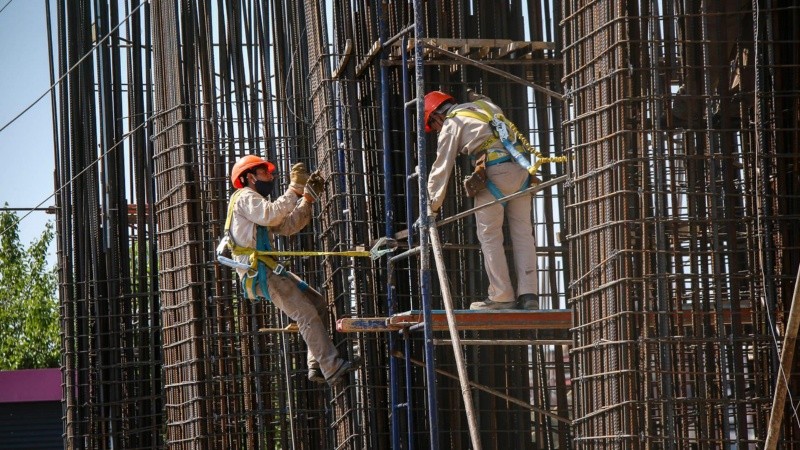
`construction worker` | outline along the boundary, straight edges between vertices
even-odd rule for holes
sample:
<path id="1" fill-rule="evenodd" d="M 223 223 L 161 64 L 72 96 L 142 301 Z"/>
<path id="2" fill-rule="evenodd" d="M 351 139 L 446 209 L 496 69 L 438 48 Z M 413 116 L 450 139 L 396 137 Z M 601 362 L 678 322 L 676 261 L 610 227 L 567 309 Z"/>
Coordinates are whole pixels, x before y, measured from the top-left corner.
<path id="1" fill-rule="evenodd" d="M 431 91 L 425 97 L 424 112 L 425 130 L 438 132 L 437 155 L 428 179 L 429 211 L 434 217 L 442 206 L 456 158 L 459 154 L 469 156 L 475 164 L 485 165 L 483 177 L 485 187 L 473 193 L 476 207 L 526 188 L 531 178 L 527 170 L 515 162 L 495 136 L 488 120 L 495 114 L 502 114 L 501 109 L 486 97 L 477 98 L 472 102 L 457 104 L 453 97 L 441 91 Z M 502 204 L 485 207 L 475 212 L 477 227 L 477 236 L 480 242 L 489 283 L 488 299 L 471 303 L 470 310 L 524 309 L 539 309 L 536 248 L 531 219 L 531 199 L 524 195 Z M 517 298 L 511 282 L 504 246 L 503 226 L 505 217 L 508 217 L 517 278 Z"/>
<path id="2" fill-rule="evenodd" d="M 236 269 L 242 282 L 244 296 L 251 299 L 267 299 L 272 301 L 280 310 L 297 323 L 299 330 L 308 347 L 308 380 L 319 383 L 328 382 L 331 386 L 344 375 L 355 369 L 356 363 L 340 358 L 326 328 L 327 310 L 323 297 L 295 275 L 284 268 L 271 257 L 263 255 L 253 256 L 256 250 L 271 250 L 271 234 L 288 235 L 295 234 L 309 223 L 313 205 L 324 186 L 325 180 L 317 172 L 310 174 L 303 163 L 295 164 L 291 169 L 289 186 L 283 194 L 272 202 L 269 198 L 273 189 L 274 165 L 258 156 L 249 155 L 237 160 L 231 171 L 231 182 L 237 190 L 231 198 L 226 226 L 226 234 L 236 262 L 243 265 Z M 252 266 L 245 270 L 244 265 Z"/>

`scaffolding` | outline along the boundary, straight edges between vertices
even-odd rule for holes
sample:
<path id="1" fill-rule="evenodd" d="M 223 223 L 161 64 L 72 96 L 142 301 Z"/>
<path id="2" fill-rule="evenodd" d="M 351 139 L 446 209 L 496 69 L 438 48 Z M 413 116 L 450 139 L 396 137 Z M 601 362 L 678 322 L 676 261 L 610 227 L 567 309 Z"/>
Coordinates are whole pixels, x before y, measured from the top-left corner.
<path id="1" fill-rule="evenodd" d="M 62 328 L 65 447 L 69 448 L 520 449 L 759 448 L 764 444 L 798 264 L 797 140 L 800 128 L 799 7 L 788 1 L 724 2 L 475 1 L 471 2 L 274 1 L 264 0 L 108 2 L 79 0 L 54 2 L 53 57 L 57 232 Z M 484 299 L 488 288 L 471 208 L 459 180 L 472 171 L 468 160 L 458 162 L 438 221 L 427 215 L 427 174 L 437 145 L 424 131 L 422 96 L 438 88 L 466 102 L 469 89 L 492 98 L 544 156 L 567 156 L 567 164 L 543 164 L 532 199 L 542 311 L 466 311 L 470 302 Z M 227 175 L 235 159 L 257 153 L 278 166 L 276 193 L 282 192 L 295 161 L 318 169 L 329 179 L 307 230 L 274 243 L 277 249 L 327 252 L 317 256 L 288 256 L 284 262 L 324 294 L 332 319 L 329 325 L 340 355 L 364 360 L 346 383 L 329 389 L 306 380 L 305 343 L 271 303 L 240 298 L 234 272 L 214 261 L 232 189 Z M 794 397 L 789 395 L 780 443 L 787 449 L 799 443 Z M 337 251 L 392 249 L 373 258 L 337 255 Z M 783 372 L 791 392 L 799 387 L 795 378 Z"/>

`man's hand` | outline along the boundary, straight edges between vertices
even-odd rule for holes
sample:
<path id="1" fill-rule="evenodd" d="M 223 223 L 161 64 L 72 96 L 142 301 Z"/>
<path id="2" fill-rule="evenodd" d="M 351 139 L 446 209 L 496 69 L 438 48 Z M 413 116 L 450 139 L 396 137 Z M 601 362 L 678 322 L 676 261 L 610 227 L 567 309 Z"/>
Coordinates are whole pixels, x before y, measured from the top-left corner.
<path id="1" fill-rule="evenodd" d="M 325 180 L 323 176 L 318 172 L 320 171 L 316 171 L 310 175 L 307 180 L 304 191 L 304 196 L 306 200 L 313 203 L 319 198 L 320 193 L 324 190 Z"/>
<path id="2" fill-rule="evenodd" d="M 306 166 L 303 162 L 295 163 L 291 168 L 290 175 L 290 179 L 291 183 L 304 187 L 306 184 L 310 175 Z"/>
<path id="3" fill-rule="evenodd" d="M 439 210 L 432 210 L 430 203 L 427 208 L 427 216 L 430 218 L 434 220 L 436 219 L 439 213 Z"/>

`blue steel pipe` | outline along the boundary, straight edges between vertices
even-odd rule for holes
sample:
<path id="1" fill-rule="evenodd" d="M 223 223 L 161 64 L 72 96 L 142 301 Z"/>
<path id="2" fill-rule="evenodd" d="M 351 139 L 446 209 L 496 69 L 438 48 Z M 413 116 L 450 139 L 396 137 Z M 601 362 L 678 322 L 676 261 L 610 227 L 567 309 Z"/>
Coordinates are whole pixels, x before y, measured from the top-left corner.
<path id="1" fill-rule="evenodd" d="M 416 221 L 413 211 L 413 207 L 412 184 L 415 174 L 411 172 L 413 165 L 412 155 L 411 126 L 411 120 L 408 108 L 417 104 L 417 99 L 410 101 L 406 101 L 410 96 L 409 82 L 408 59 L 407 47 L 408 43 L 407 36 L 403 36 L 401 46 L 402 52 L 402 69 L 401 73 L 403 82 L 402 85 L 402 91 L 404 103 L 403 111 L 404 127 L 404 149 L 405 165 L 406 201 L 406 213 L 408 232 L 407 240 L 409 248 L 414 248 L 412 224 Z"/>
<path id="2" fill-rule="evenodd" d="M 393 172 L 390 142 L 389 80 L 386 65 L 380 63 L 381 109 L 383 157 L 385 209 L 385 236 L 394 237 L 394 212 L 392 180 Z M 398 391 L 397 362 L 395 357 L 389 357 L 389 364 L 391 417 L 391 435 L 392 449 L 400 450 L 400 427 L 398 411 Z M 395 313 L 395 300 L 394 277 L 391 275 L 395 265 L 389 260 L 387 264 L 387 311 L 389 317 Z M 384 43 L 388 36 L 388 28 L 385 15 L 382 6 L 382 1 L 376 1 L 377 12 L 379 19 L 378 25 L 379 29 L 379 39 Z M 395 344 L 395 337 L 393 333 L 389 333 L 388 339 L 389 355 L 393 351 Z M 387 59 L 387 52 L 384 46 L 381 53 L 381 60 Z"/>
<path id="3" fill-rule="evenodd" d="M 422 304 L 423 308 L 425 349 L 425 364 L 429 415 L 428 419 L 430 438 L 430 449 L 439 450 L 438 425 L 438 413 L 432 324 L 430 250 L 427 184 L 426 138 L 424 128 L 424 73 L 423 40 L 425 36 L 422 0 L 414 0 L 415 26 L 415 75 L 417 106 L 416 128 L 417 134 L 418 174 L 420 222 L 420 240 L 421 254 L 420 263 Z"/>
<path id="4" fill-rule="evenodd" d="M 409 87 L 408 54 L 406 50 L 408 42 L 407 35 L 403 35 L 401 48 L 402 58 L 402 92 L 404 104 L 403 108 L 404 128 L 404 155 L 405 159 L 406 209 L 406 220 L 408 231 L 408 235 L 407 240 L 409 248 L 413 248 L 413 234 L 412 225 L 415 221 L 413 213 L 413 205 L 411 168 L 413 163 L 411 158 L 412 152 L 410 117 L 408 109 Z M 414 448 L 413 443 L 413 419 L 411 375 L 411 362 L 407 357 L 405 360 L 406 384 L 407 421 L 408 425 L 408 448 Z M 404 339 L 406 354 L 407 356 L 410 348 L 409 336 L 405 335 Z"/>

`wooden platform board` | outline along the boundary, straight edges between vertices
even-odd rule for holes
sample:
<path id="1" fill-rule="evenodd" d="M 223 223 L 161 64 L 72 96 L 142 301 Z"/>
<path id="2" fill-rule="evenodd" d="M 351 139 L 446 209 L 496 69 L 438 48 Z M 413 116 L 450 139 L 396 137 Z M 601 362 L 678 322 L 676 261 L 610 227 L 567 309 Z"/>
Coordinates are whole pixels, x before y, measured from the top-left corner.
<path id="1" fill-rule="evenodd" d="M 459 330 L 560 330 L 567 331 L 572 325 L 572 310 L 539 310 L 535 311 L 515 310 L 485 311 L 455 310 L 456 325 Z M 419 324 L 423 322 L 423 312 L 414 310 L 387 317 L 361 318 L 345 318 L 337 320 L 337 331 L 345 333 L 350 332 L 379 332 L 396 331 Z M 446 313 L 442 310 L 434 310 L 432 314 L 433 331 L 443 331 L 448 329 Z"/>
<path id="2" fill-rule="evenodd" d="M 531 53 L 544 50 L 555 50 L 555 44 L 551 42 L 533 41 L 514 41 L 506 39 L 483 39 L 433 38 L 425 38 L 424 42 L 460 55 L 478 59 L 498 59 L 507 58 L 532 60 L 538 58 Z M 390 49 L 389 59 L 400 59 L 401 45 L 398 41 Z M 415 45 L 415 41 L 412 37 L 407 44 L 406 51 L 413 52 Z M 425 49 L 425 57 L 435 56 L 431 50 Z"/>
<path id="3" fill-rule="evenodd" d="M 556 330 L 566 333 L 574 327 L 572 310 L 508 310 L 488 311 L 458 310 L 454 311 L 457 330 Z M 394 315 L 390 317 L 346 318 L 339 319 L 336 324 L 337 331 L 342 333 L 361 332 L 385 332 L 396 331 L 423 323 L 423 311 L 413 310 Z M 752 311 L 748 308 L 743 308 L 734 313 L 729 310 L 723 311 L 722 317 L 725 324 L 732 324 L 733 315 L 737 317 L 737 322 L 744 324 L 752 323 Z M 433 331 L 444 331 L 448 329 L 446 314 L 444 310 L 433 310 L 432 315 Z M 684 311 L 678 314 L 669 314 L 675 318 L 680 315 L 686 327 L 693 311 Z M 654 316 L 654 313 L 634 313 Z M 708 313 L 716 317 L 714 312 Z"/>

